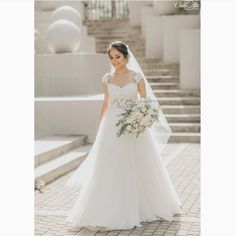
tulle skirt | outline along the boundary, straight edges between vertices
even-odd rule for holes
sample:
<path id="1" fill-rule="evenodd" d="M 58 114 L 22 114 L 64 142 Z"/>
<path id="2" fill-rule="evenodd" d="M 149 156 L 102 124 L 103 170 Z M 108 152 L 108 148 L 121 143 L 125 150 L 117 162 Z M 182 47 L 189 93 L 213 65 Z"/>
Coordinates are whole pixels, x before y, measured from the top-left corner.
<path id="1" fill-rule="evenodd" d="M 173 221 L 173 216 L 182 212 L 181 210 L 182 204 L 174 188 L 165 165 L 159 153 L 153 136 L 149 128 L 137 137 L 132 134 L 128 134 L 116 137 L 117 128 L 115 125 L 118 118 L 118 114 L 123 111 L 120 109 L 109 109 L 98 132 L 94 143 L 86 159 L 74 173 L 65 186 L 79 188 L 79 193 L 74 205 L 70 211 L 67 220 L 75 226 L 81 226 L 93 229 L 105 229 L 109 230 L 118 229 L 129 229 L 135 227 L 141 227 L 141 222 L 158 220 L 162 218 L 169 221 Z"/>

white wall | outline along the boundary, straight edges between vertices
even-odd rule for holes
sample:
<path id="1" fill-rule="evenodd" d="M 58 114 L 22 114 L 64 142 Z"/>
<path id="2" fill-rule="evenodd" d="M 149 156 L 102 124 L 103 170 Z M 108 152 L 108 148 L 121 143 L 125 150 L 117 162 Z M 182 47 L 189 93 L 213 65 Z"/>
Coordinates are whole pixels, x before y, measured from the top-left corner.
<path id="1" fill-rule="evenodd" d="M 51 17 L 54 11 L 35 11 L 35 25 L 40 24 L 46 24 L 44 23 L 48 24 L 51 23 Z"/>
<path id="2" fill-rule="evenodd" d="M 141 21 L 142 9 L 144 6 L 148 6 L 152 4 L 152 1 L 128 1 L 129 11 L 129 13 L 130 25 L 135 26 L 139 26 L 141 25 Z"/>
<path id="3" fill-rule="evenodd" d="M 143 8 L 142 6 L 141 13 L 141 33 L 143 37 L 145 37 L 145 33 L 146 27 L 149 27 L 148 25 L 146 26 L 146 17 L 152 16 L 155 15 L 154 7 L 148 6 L 146 7 L 145 5 Z"/>
<path id="4" fill-rule="evenodd" d="M 163 17 L 161 16 L 146 16 L 145 19 L 145 34 L 144 32 L 145 40 L 145 56 L 148 58 L 155 58 L 162 59 L 163 57 Z"/>
<path id="5" fill-rule="evenodd" d="M 181 30 L 180 35 L 180 88 L 183 89 L 199 89 L 200 87 L 200 30 L 198 29 L 194 29 L 192 30 Z"/>
<path id="6" fill-rule="evenodd" d="M 145 16 L 145 54 L 147 58 L 156 58 L 163 59 L 163 62 L 168 63 L 180 63 L 179 54 L 180 40 L 179 42 L 180 34 L 181 29 L 195 29 L 200 27 L 200 20 L 199 15 L 165 15 L 161 16 Z"/>
<path id="7" fill-rule="evenodd" d="M 110 71 L 110 63 L 106 54 L 69 54 L 48 54 L 36 55 L 35 62 L 35 97 L 44 96 L 70 96 L 82 94 L 92 94 L 101 93 L 101 80 L 104 74 Z"/>
<path id="8" fill-rule="evenodd" d="M 163 24 L 164 22 L 163 29 L 163 61 L 167 63 L 179 63 L 180 61 L 179 53 L 180 45 L 180 31 L 184 29 L 195 29 L 200 27 L 200 20 L 199 15 L 175 15 L 171 16 L 165 16 L 164 19 Z"/>
<path id="9" fill-rule="evenodd" d="M 88 135 L 89 142 L 92 143 L 94 142 L 98 125 L 102 102 L 104 98 L 103 94 L 100 95 L 92 96 L 63 97 L 59 98 L 54 97 L 38 98 L 35 99 L 35 139 L 53 135 Z"/>

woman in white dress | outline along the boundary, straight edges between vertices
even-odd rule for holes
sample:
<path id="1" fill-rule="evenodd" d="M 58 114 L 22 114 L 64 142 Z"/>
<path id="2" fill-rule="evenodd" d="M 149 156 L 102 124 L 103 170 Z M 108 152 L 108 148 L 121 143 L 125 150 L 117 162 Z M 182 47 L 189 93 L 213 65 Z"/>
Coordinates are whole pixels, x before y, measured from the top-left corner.
<path id="1" fill-rule="evenodd" d="M 109 46 L 108 53 L 111 64 L 112 72 L 105 74 L 102 80 L 102 84 L 104 93 L 104 100 L 101 112 L 97 135 L 93 145 L 86 159 L 78 168 L 67 182 L 66 185 L 70 187 L 74 187 L 79 189 L 78 197 L 67 218 L 75 226 L 86 227 L 93 230 L 104 229 L 102 230 L 125 229 L 130 229 L 134 227 L 142 227 L 141 222 L 159 220 L 162 218 L 169 221 L 173 221 L 173 216 L 182 212 L 181 210 L 182 204 L 174 188 L 162 158 L 161 153 L 171 133 L 168 124 L 162 111 L 161 111 L 158 125 L 152 128 L 148 128 L 141 134 L 137 137 L 132 134 L 127 134 L 117 137 L 117 128 L 116 124 L 119 118 L 117 115 L 124 111 L 121 103 L 127 99 L 137 99 L 141 97 L 149 97 L 153 98 L 154 95 L 149 85 L 138 64 L 128 46 L 122 42 L 116 41 Z"/>

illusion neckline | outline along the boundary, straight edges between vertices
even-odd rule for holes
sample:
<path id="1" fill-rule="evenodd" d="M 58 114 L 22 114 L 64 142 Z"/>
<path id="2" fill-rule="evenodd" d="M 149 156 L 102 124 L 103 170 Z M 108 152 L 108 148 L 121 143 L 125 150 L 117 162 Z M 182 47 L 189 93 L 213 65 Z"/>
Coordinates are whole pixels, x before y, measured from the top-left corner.
<path id="1" fill-rule="evenodd" d="M 117 87 L 121 89 L 128 86 L 128 85 L 132 84 L 136 85 L 136 83 L 135 82 L 131 82 L 129 83 L 125 84 L 127 85 L 121 86 L 117 85 L 113 83 L 108 83 L 108 85 L 112 85 Z"/>

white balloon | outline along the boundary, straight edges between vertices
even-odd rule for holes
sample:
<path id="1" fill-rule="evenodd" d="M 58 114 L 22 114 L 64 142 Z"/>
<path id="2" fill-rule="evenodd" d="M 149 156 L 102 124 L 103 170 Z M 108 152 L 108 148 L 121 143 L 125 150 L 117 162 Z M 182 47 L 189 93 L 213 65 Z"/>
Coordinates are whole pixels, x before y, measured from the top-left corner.
<path id="1" fill-rule="evenodd" d="M 66 20 L 58 20 L 50 25 L 47 31 L 47 35 L 46 37 L 48 48 L 52 53 L 71 53 L 77 51 L 80 45 L 80 28 L 73 23 L 73 22 Z"/>
<path id="2" fill-rule="evenodd" d="M 81 27 L 82 23 L 82 20 L 81 15 L 78 10 L 70 6 L 69 6 L 64 5 L 59 7 L 53 12 L 52 16 L 52 20 L 53 22 L 61 19 L 65 19 L 71 21 L 77 25 L 79 27 Z"/>
<path id="3" fill-rule="evenodd" d="M 175 1 L 153 1 L 153 5 L 156 13 L 159 15 L 163 15 L 174 14 L 177 10 L 177 8 L 175 6 Z"/>

